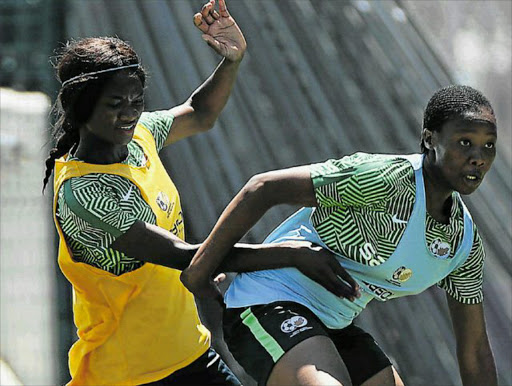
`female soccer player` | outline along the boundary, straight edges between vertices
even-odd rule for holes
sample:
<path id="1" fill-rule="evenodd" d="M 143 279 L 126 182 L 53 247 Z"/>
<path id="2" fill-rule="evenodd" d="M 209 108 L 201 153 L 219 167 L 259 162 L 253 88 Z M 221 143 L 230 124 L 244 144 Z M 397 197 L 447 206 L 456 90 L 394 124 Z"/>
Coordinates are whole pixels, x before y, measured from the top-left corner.
<path id="1" fill-rule="evenodd" d="M 495 116 L 490 103 L 479 91 L 467 86 L 450 86 L 435 92 L 425 109 L 421 142 L 422 154 L 394 155 L 357 153 L 337 160 L 265 173 L 253 177 L 230 203 L 182 276 L 182 281 L 194 294 L 205 295 L 211 291 L 208 278 L 230 249 L 270 207 L 283 202 L 305 206 L 272 232 L 265 242 L 306 240 L 335 252 L 339 262 L 357 282 L 361 294 L 353 285 L 353 296 L 337 297 L 292 268 L 238 274 L 224 296 L 227 307 L 224 318 L 225 339 L 235 358 L 260 384 L 275 385 L 289 384 L 400 385 L 402 381 L 385 355 L 369 335 L 353 324 L 353 320 L 373 298 L 381 301 L 418 293 L 437 283 L 446 291 L 457 343 L 457 353 L 463 385 L 495 385 L 498 381 L 484 321 L 482 287 L 484 252 L 482 241 L 460 196 L 475 192 L 492 164 L 496 153 L 497 129 Z"/>
<path id="2" fill-rule="evenodd" d="M 240 384 L 236 378 L 210 346 L 210 333 L 200 322 L 192 294 L 180 283 L 178 270 L 187 267 L 197 247 L 184 242 L 184 225 L 178 192 L 162 165 L 158 153 L 164 146 L 212 127 L 228 98 L 246 47 L 243 35 L 228 11 L 224 0 L 219 0 L 219 11 L 211 0 L 194 17 L 194 23 L 203 33 L 203 38 L 224 58 L 214 73 L 181 105 L 165 111 L 143 112 L 145 73 L 135 52 L 126 42 L 116 38 L 88 38 L 68 43 L 58 59 L 56 70 L 62 85 L 57 101 L 58 119 L 55 126 L 57 142 L 46 161 L 45 187 L 55 167 L 54 206 L 55 221 L 60 238 L 59 266 L 74 288 L 74 316 L 79 338 L 69 352 L 70 385 L 203 384 Z M 345 274 L 325 253 L 306 244 L 298 247 L 281 244 L 277 255 L 275 247 L 238 246 L 226 269 L 239 270 L 294 265 L 325 283 L 322 267 L 312 267 L 310 254 L 318 255 L 325 269 Z M 332 288 L 340 288 L 335 281 L 326 285 Z"/>

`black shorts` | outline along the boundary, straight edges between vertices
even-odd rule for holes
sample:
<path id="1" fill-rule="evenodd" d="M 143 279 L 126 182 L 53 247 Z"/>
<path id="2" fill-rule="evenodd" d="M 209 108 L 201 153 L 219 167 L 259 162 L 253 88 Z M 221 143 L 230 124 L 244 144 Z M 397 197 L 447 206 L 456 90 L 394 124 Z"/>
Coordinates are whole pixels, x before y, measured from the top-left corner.
<path id="1" fill-rule="evenodd" d="M 240 382 L 216 352 L 211 348 L 189 365 L 181 369 L 176 371 L 165 378 L 145 385 L 143 386 L 156 386 L 179 385 L 218 385 L 241 386 Z"/>
<path id="2" fill-rule="evenodd" d="M 245 370 L 251 376 L 261 385 L 265 385 L 273 367 L 284 353 L 288 351 L 297 344 L 311 337 L 320 335 L 329 337 L 337 349 L 346 366 L 354 385 L 359 385 L 386 367 L 391 366 L 391 362 L 377 344 L 371 335 L 360 328 L 352 324 L 342 329 L 336 330 L 328 329 L 309 309 L 302 305 L 294 302 L 276 302 L 265 305 L 258 305 L 245 308 L 234 308 L 226 309 L 224 313 L 224 338 L 233 356 Z"/>

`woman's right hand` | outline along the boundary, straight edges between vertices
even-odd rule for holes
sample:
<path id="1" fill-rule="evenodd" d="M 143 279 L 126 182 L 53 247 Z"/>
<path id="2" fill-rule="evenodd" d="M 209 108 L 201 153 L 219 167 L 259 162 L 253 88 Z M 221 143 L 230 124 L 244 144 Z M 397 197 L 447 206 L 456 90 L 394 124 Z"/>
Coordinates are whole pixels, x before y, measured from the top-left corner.
<path id="1" fill-rule="evenodd" d="M 360 289 L 358 284 L 342 266 L 331 252 L 321 247 L 308 242 L 293 241 L 299 249 L 292 260 L 291 264 L 305 275 L 319 284 L 337 296 L 345 298 L 352 301 L 360 297 Z"/>

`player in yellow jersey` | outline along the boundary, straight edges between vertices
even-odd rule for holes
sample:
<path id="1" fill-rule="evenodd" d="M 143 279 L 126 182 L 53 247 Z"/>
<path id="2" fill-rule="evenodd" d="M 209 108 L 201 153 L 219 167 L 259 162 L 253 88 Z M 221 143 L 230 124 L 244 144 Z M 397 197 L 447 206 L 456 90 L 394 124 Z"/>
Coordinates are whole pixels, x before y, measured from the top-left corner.
<path id="1" fill-rule="evenodd" d="M 70 385 L 207 384 L 225 384 L 238 385 L 239 381 L 210 347 L 210 332 L 200 323 L 193 296 L 179 281 L 180 270 L 187 266 L 197 247 L 185 243 L 182 213 L 178 192 L 162 165 L 158 153 L 164 146 L 211 128 L 227 101 L 246 49 L 244 37 L 222 0 L 216 11 L 215 0 L 210 0 L 193 19 L 210 46 L 224 58 L 215 71 L 183 104 L 165 111 L 143 112 L 145 73 L 137 55 L 127 43 L 117 38 L 87 38 L 66 44 L 55 67 L 62 86 L 57 100 L 56 145 L 46 161 L 45 187 L 53 170 L 55 175 L 54 217 L 60 238 L 59 266 L 74 288 L 74 318 L 79 338 L 69 352 Z M 283 244 L 279 246 L 237 246 L 226 268 L 233 271 L 294 265 L 339 294 L 348 290 L 336 278 L 336 274 L 345 275 L 330 255 L 304 244 L 298 247 Z"/>

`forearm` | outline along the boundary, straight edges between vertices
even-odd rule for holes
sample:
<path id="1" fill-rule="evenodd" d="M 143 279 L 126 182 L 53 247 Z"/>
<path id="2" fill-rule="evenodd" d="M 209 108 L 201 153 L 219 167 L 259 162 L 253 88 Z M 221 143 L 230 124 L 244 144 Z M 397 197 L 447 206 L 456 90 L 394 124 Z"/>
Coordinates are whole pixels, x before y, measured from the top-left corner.
<path id="1" fill-rule="evenodd" d="M 201 245 L 187 243 L 171 233 L 157 226 L 138 221 L 127 232 L 112 244 L 112 248 L 137 259 L 181 270 L 186 268 Z M 309 250 L 306 243 L 298 243 L 252 244 L 237 243 L 231 250 L 223 263 L 219 268 L 217 272 L 245 272 L 294 266 L 294 256 L 299 253 L 306 254 Z"/>
<path id="2" fill-rule="evenodd" d="M 484 385 L 493 386 L 497 385 L 497 373 L 494 358 L 488 341 L 482 342 L 481 346 L 478 348 L 477 353 L 469 358 L 465 354 L 464 350 L 458 350 L 458 359 L 460 371 L 460 375 L 464 386 L 475 386 Z"/>
<path id="3" fill-rule="evenodd" d="M 240 64 L 240 61 L 233 61 L 223 58 L 219 65 L 208 79 L 198 88 L 191 95 L 187 103 L 194 109 L 194 113 L 201 126 L 206 130 L 212 127 L 228 100 L 235 82 Z"/>
<path id="4" fill-rule="evenodd" d="M 171 268 L 182 270 L 188 266 L 194 254 L 200 246 L 187 243 L 168 231 L 157 226 L 140 221 L 136 221 L 128 231 L 117 239 L 110 247 L 136 259 L 143 261 L 165 266 Z"/>
<path id="5" fill-rule="evenodd" d="M 465 386 L 472 385 L 497 385 L 497 374 L 494 360 L 487 333 L 484 315 L 483 303 L 468 305 L 459 302 L 447 294 L 447 299 L 457 344 L 457 357 L 462 381 Z"/>
<path id="6" fill-rule="evenodd" d="M 253 244 L 249 244 L 237 243 L 231 250 L 225 260 L 218 267 L 217 272 L 245 272 L 296 266 L 294 259 L 299 253 L 303 253 L 307 248 L 305 244 L 295 243 Z"/>
<path id="7" fill-rule="evenodd" d="M 236 244 L 226 259 L 221 265 L 219 272 L 227 272 L 232 271 L 237 272 L 254 271 L 266 269 L 274 269 L 288 267 L 294 267 L 310 279 L 316 282 L 335 295 L 354 301 L 355 297 L 360 297 L 359 286 L 346 270 L 342 268 L 334 255 L 330 252 L 308 241 L 293 240 L 279 243 L 256 245 Z"/>
<path id="8" fill-rule="evenodd" d="M 234 84 L 240 63 L 245 53 L 247 46 L 243 33 L 229 13 L 224 0 L 218 0 L 219 9 L 217 13 L 214 8 L 214 2 L 205 4 L 200 13 L 194 14 L 194 24 L 203 33 L 202 37 L 210 47 L 224 58 L 211 76 L 194 92 L 189 100 L 191 106 L 198 115 L 198 119 L 205 122 L 209 126 L 213 126 L 214 122 L 226 103 Z"/>

